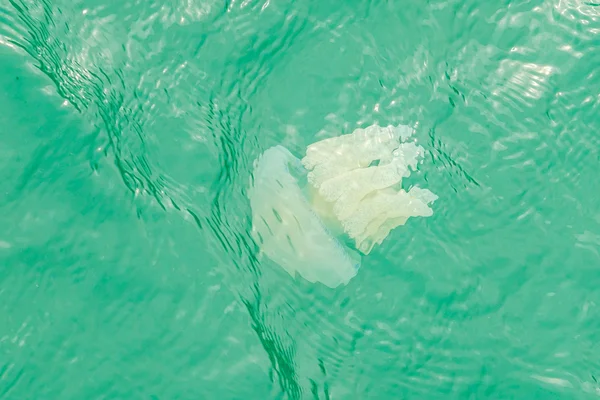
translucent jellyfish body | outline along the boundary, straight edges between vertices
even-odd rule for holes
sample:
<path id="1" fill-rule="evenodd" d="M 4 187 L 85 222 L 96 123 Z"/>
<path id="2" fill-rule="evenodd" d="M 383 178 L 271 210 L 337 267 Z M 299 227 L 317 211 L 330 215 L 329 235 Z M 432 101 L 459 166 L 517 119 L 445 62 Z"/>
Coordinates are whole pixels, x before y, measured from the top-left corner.
<path id="1" fill-rule="evenodd" d="M 367 256 L 375 245 L 381 244 L 393 228 L 405 224 L 410 217 L 428 217 L 434 213 L 428 205 L 438 198 L 431 191 L 414 186 L 407 192 L 401 188 L 402 179 L 410 175 L 409 167 L 415 169 L 424 149 L 415 143 L 407 141 L 413 132 L 411 128 L 404 126 L 389 126 L 384 128 L 374 125 L 364 129 L 357 129 L 353 133 L 323 140 L 309 145 L 302 161 L 281 146 L 275 146 L 264 152 L 255 163 L 252 183 L 249 192 L 252 214 L 252 234 L 262 253 L 295 277 L 297 273 L 310 282 L 319 282 L 331 288 L 347 283 L 356 275 L 361 263 L 360 253 Z"/>

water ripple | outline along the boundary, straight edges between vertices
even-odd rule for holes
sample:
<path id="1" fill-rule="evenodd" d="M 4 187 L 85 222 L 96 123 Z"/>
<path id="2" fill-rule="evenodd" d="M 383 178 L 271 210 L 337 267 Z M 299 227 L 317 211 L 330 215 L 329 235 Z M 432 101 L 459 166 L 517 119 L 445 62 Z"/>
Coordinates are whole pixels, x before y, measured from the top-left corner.
<path id="1" fill-rule="evenodd" d="M 594 196 L 587 196 L 598 166 L 599 73 L 598 6 L 581 0 L 480 2 L 451 0 L 407 2 L 400 14 L 394 2 L 306 3 L 237 0 L 224 3 L 186 0 L 114 3 L 12 0 L 0 9 L 0 44 L 23 52 L 50 81 L 70 112 L 79 113 L 85 123 L 73 137 L 51 138 L 31 152 L 31 158 L 16 175 L 3 212 L 21 217 L 0 240 L 2 260 L 16 269 L 0 278 L 3 303 L 21 304 L 45 291 L 57 296 L 40 316 L 34 303 L 26 321 L 9 321 L 14 334 L 0 340 L 21 356 L 34 361 L 34 338 L 45 337 L 54 353 L 41 355 L 93 375 L 88 387 L 113 397 L 168 397 L 225 394 L 231 398 L 248 397 L 247 388 L 256 388 L 263 398 L 514 397 L 598 395 L 599 364 L 593 335 L 599 318 L 595 268 L 600 252 L 600 221 Z M 442 198 L 430 219 L 410 221 L 365 259 L 358 277 L 337 292 L 291 278 L 271 261 L 258 259 L 256 245 L 249 236 L 250 210 L 245 196 L 254 160 L 265 148 L 281 143 L 300 156 L 308 143 L 375 123 L 412 125 L 429 156 L 410 181 L 423 182 Z M 70 195 L 80 190 L 72 182 L 92 181 L 96 188 L 85 206 L 53 194 L 52 175 L 64 169 Z M 33 363 L 36 389 L 54 397 L 81 397 L 85 384 L 52 383 L 41 371 L 45 366 Z M 31 376 L 19 363 L 0 363 L 1 394 L 11 395 Z M 113 172 L 120 176 L 137 213 L 105 206 L 127 202 L 109 182 Z M 119 221 L 138 227 L 127 232 L 148 241 L 144 249 L 119 232 Z M 31 210 L 34 196 L 53 200 L 55 211 Z M 96 271 L 87 270 L 91 253 L 105 254 L 103 246 L 111 250 Z M 78 214 L 88 217 L 85 233 L 74 234 Z M 32 287 L 17 289 L 20 269 Z M 144 365 L 160 359 L 160 368 L 150 372 Z M 101 316 L 84 322 L 88 307 Z M 52 315 L 62 308 L 69 317 L 60 321 Z M 128 373 L 122 376 L 106 368 L 109 363 Z M 79 300 L 70 304 L 60 293 L 68 293 Z M 183 260 L 184 248 L 199 254 Z M 12 160 L 16 151 L 0 150 Z"/>

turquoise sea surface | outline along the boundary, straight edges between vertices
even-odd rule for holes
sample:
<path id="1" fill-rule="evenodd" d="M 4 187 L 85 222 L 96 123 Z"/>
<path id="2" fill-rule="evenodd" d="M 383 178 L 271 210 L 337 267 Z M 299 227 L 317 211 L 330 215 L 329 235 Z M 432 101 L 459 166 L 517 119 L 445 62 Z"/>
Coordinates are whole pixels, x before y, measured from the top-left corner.
<path id="1" fill-rule="evenodd" d="M 0 0 L 0 400 L 126 399 L 600 399 L 600 4 L 591 0 L 352 0 L 348 1 L 228 0 Z M 349 283 L 334 289 L 291 276 L 275 262 L 262 256 L 250 233 L 252 212 L 247 194 L 255 160 L 268 148 L 281 145 L 300 158 L 309 144 L 372 125 L 411 125 L 426 157 L 409 179 L 437 194 L 432 217 L 409 219 L 363 259 L 359 272 Z"/>

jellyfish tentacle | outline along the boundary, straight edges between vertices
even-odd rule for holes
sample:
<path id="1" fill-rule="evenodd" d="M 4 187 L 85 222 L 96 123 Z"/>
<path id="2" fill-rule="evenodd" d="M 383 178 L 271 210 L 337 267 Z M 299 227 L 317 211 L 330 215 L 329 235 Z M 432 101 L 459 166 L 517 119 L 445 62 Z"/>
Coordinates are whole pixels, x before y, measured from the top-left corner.
<path id="1" fill-rule="evenodd" d="M 373 125 L 364 129 L 356 129 L 353 133 L 323 140 L 310 145 L 302 162 L 308 173 L 308 183 L 314 187 L 317 194 L 312 198 L 321 204 L 317 210 L 322 218 L 332 217 L 325 214 L 331 212 L 343 229 L 355 242 L 355 247 L 364 254 L 368 254 L 376 244 L 381 244 L 390 231 L 403 224 L 411 217 L 427 217 L 434 214 L 428 205 L 437 199 L 436 195 L 426 189 L 417 188 L 407 192 L 401 189 L 402 179 L 410 176 L 411 170 L 416 170 L 419 159 L 424 156 L 424 149 L 414 142 L 407 141 L 411 136 L 414 130 L 404 125 L 381 127 Z"/>

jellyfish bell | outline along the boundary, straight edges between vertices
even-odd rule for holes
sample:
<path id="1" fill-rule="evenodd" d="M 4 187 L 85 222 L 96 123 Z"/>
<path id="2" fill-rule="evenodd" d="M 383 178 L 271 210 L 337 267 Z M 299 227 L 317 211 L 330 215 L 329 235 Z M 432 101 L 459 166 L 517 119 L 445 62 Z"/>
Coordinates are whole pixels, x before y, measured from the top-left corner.
<path id="1" fill-rule="evenodd" d="M 301 187 L 302 176 L 306 176 L 306 172 L 299 159 L 295 157 L 283 146 L 275 146 L 265 151 L 255 164 L 253 182 L 249 194 L 253 217 L 252 235 L 260 248 L 260 252 L 279 265 L 294 277 L 297 273 L 311 283 L 320 282 L 327 286 L 334 288 L 349 281 L 357 272 L 360 265 L 360 256 L 336 237 L 312 209 L 305 192 Z"/>
<path id="2" fill-rule="evenodd" d="M 415 143 L 407 141 L 413 132 L 411 128 L 402 125 L 383 127 L 374 125 L 346 135 L 325 139 L 307 146 L 305 157 L 300 161 L 283 146 L 275 146 L 265 151 L 256 161 L 249 194 L 252 211 L 252 234 L 262 253 L 293 276 L 300 275 L 309 282 L 320 282 L 332 288 L 348 283 L 357 273 L 361 262 L 361 254 L 368 255 L 375 245 L 380 245 L 393 229 L 404 224 L 411 217 L 427 217 L 434 214 L 429 205 L 438 197 L 428 190 L 414 186 L 408 192 L 401 188 L 402 179 L 410 175 L 409 167 L 415 169 L 424 150 Z"/>

